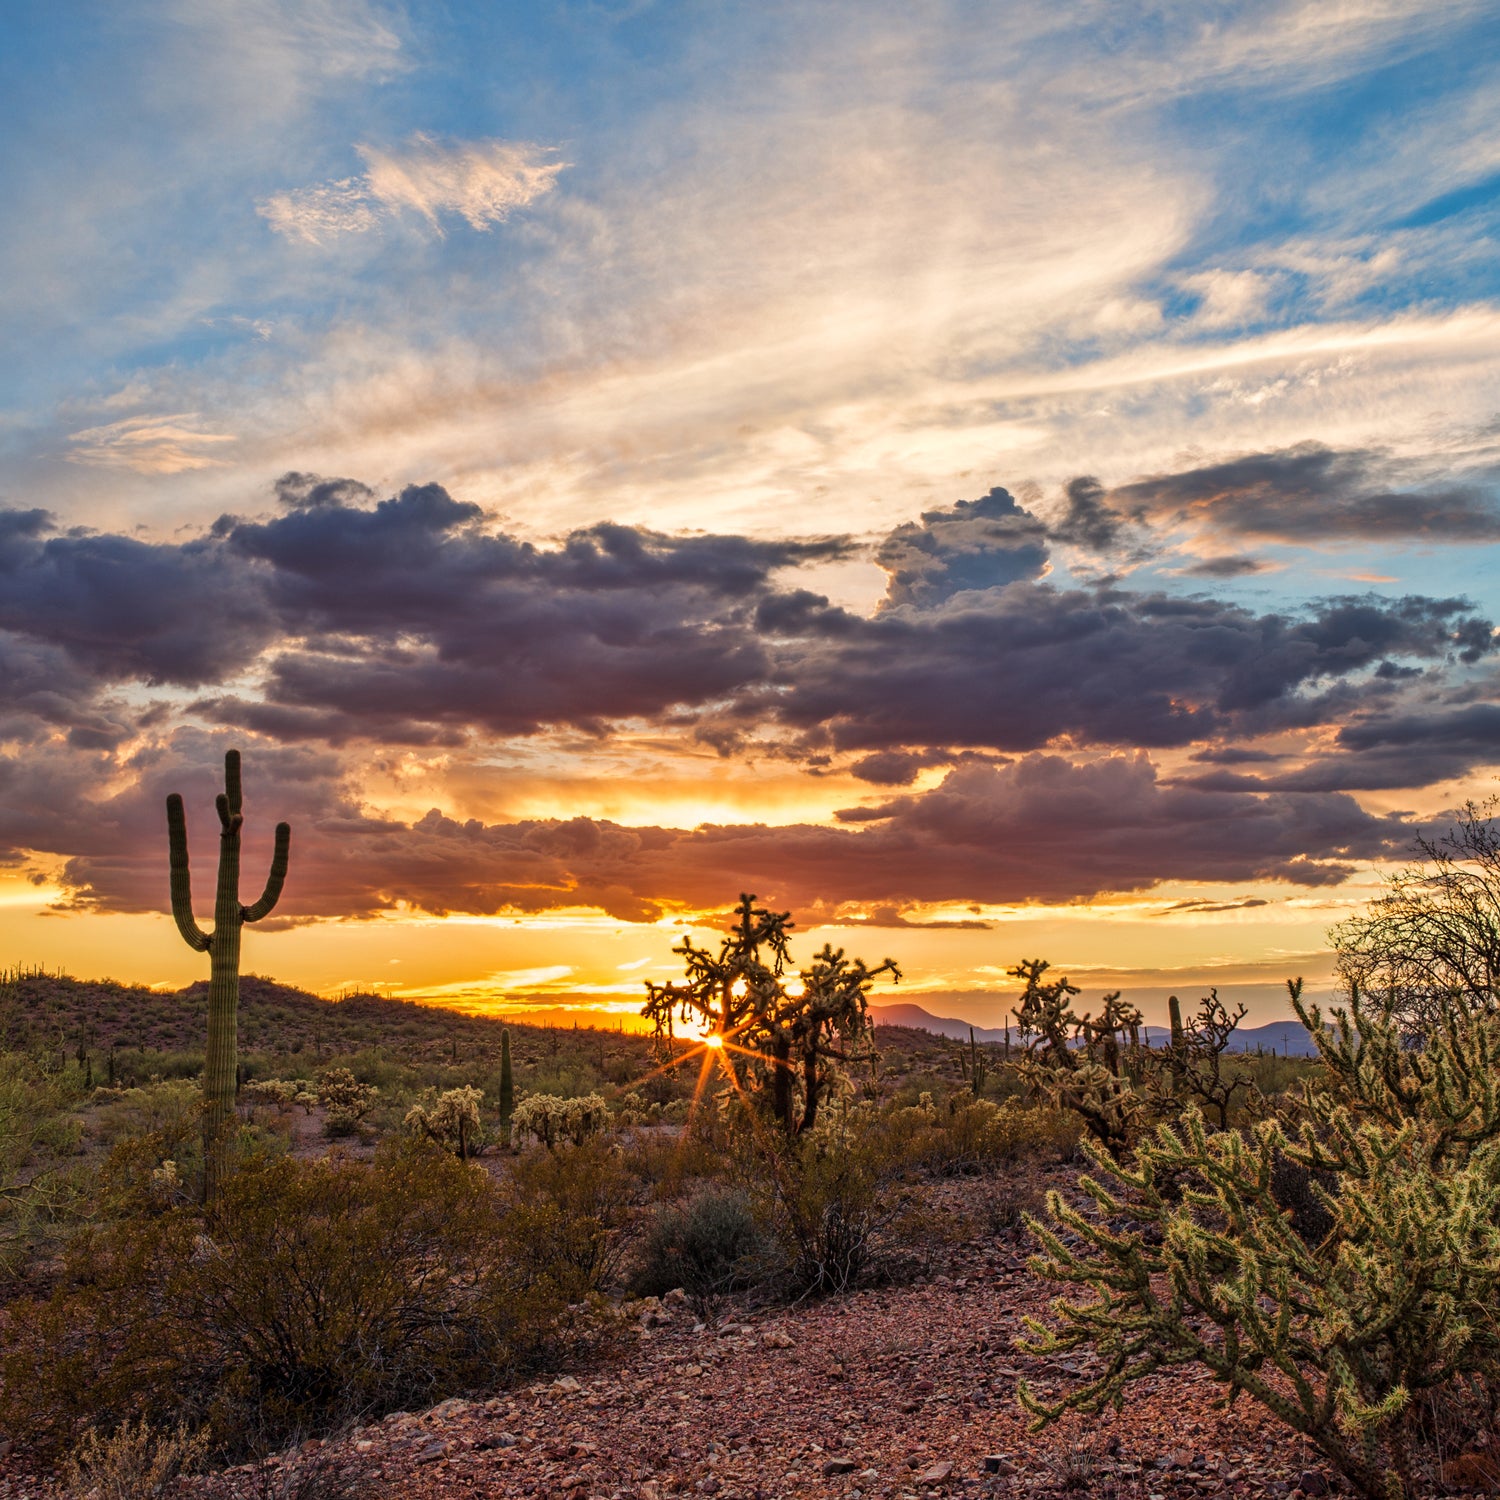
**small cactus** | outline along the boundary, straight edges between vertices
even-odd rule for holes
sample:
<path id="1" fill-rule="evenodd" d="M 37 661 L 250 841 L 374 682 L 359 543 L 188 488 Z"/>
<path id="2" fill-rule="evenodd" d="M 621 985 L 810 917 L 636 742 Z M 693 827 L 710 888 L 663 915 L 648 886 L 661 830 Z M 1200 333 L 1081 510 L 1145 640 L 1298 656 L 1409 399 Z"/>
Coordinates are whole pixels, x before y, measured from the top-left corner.
<path id="1" fill-rule="evenodd" d="M 499 1084 L 499 1108 L 502 1136 L 508 1138 L 515 1103 L 511 1053 L 510 1034 L 508 1028 L 503 1028 L 501 1035 L 500 1077 Z"/>
<path id="2" fill-rule="evenodd" d="M 970 1057 L 969 1066 L 967 1070 L 972 1094 L 976 1099 L 982 1096 L 987 1083 L 988 1071 L 988 1059 L 986 1054 L 979 1049 L 972 1025 L 969 1029 L 970 1043 Z"/>
<path id="3" fill-rule="evenodd" d="M 211 971 L 208 1004 L 208 1031 L 204 1078 L 204 1201 L 210 1200 L 225 1169 L 228 1127 L 233 1115 L 237 1077 L 237 1009 L 242 926 L 268 916 L 278 902 L 288 868 L 290 827 L 285 821 L 277 825 L 271 869 L 262 895 L 252 906 L 241 905 L 239 898 L 240 835 L 243 822 L 240 755 L 235 749 L 225 753 L 225 791 L 216 798 L 221 834 L 213 932 L 207 934 L 198 925 L 193 914 L 185 809 L 179 793 L 167 797 L 171 907 L 179 932 L 193 950 L 210 953 Z"/>

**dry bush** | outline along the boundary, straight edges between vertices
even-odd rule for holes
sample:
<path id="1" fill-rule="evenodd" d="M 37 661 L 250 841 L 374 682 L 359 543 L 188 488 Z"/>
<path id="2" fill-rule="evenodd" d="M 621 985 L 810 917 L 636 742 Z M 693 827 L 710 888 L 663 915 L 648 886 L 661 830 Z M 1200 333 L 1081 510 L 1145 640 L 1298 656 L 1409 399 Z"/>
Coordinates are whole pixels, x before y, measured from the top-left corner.
<path id="1" fill-rule="evenodd" d="M 35 1447 L 66 1447 L 81 1426 L 174 1418 L 206 1425 L 218 1450 L 229 1453 L 249 1425 L 276 1433 L 400 1406 L 424 1405 L 460 1391 L 486 1386 L 555 1357 L 572 1288 L 509 1258 L 499 1196 L 484 1172 L 431 1149 L 385 1149 L 372 1165 L 337 1159 L 308 1163 L 285 1158 L 248 1165 L 228 1179 L 211 1209 L 142 1210 L 77 1238 L 54 1294 L 7 1308 L 0 1361 L 0 1426 Z"/>
<path id="2" fill-rule="evenodd" d="M 515 1164 L 499 1229 L 508 1254 L 522 1279 L 554 1286 L 569 1302 L 579 1302 L 613 1282 L 622 1265 L 628 1233 L 645 1194 L 621 1150 L 596 1138 L 581 1145 L 525 1152 Z"/>
<path id="3" fill-rule="evenodd" d="M 175 1429 L 155 1428 L 143 1417 L 136 1424 L 125 1423 L 107 1437 L 90 1427 L 62 1465 L 61 1477 L 67 1500 L 158 1500 L 169 1493 L 180 1477 L 197 1466 L 207 1449 L 206 1437 L 189 1433 L 181 1423 Z"/>

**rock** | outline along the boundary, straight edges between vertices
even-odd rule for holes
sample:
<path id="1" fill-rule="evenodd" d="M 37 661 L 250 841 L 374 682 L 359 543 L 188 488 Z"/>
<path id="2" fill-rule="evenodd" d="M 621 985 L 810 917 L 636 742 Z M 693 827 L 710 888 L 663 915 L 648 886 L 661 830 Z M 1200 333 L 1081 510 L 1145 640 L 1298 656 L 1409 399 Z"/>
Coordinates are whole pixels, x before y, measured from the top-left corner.
<path id="1" fill-rule="evenodd" d="M 932 1380 L 925 1378 L 920 1378 L 912 1383 L 912 1390 L 916 1393 L 920 1395 L 930 1394 L 935 1388 Z"/>
<path id="2" fill-rule="evenodd" d="M 831 1382 L 842 1382 L 845 1378 L 845 1367 L 841 1364 L 835 1364 L 827 1371 L 827 1379 Z"/>
<path id="3" fill-rule="evenodd" d="M 445 1400 L 431 1410 L 429 1414 L 432 1418 L 445 1421 L 468 1412 L 471 1404 L 464 1399 L 455 1397 Z"/>
<path id="4" fill-rule="evenodd" d="M 1327 1495 L 1329 1491 L 1329 1484 L 1325 1475 L 1319 1470 L 1307 1470 L 1298 1475 L 1297 1485 L 1308 1496 L 1318 1500 Z"/>
<path id="5" fill-rule="evenodd" d="M 791 1348 L 795 1346 L 795 1340 L 782 1329 L 770 1329 L 762 1335 L 762 1343 L 767 1347 L 779 1349 Z"/>
<path id="6" fill-rule="evenodd" d="M 414 1462 L 421 1464 L 434 1462 L 444 1457 L 452 1450 L 453 1444 L 449 1440 L 441 1439 L 428 1444 L 414 1456 Z"/>
<path id="7" fill-rule="evenodd" d="M 554 1393 L 568 1395 L 579 1394 L 583 1388 L 578 1380 L 570 1376 L 562 1376 L 552 1382 L 551 1389 Z"/>
<path id="8" fill-rule="evenodd" d="M 855 1461 L 845 1458 L 830 1458 L 822 1466 L 822 1474 L 826 1477 L 830 1477 L 849 1474 L 855 1472 L 858 1466 Z"/>
<path id="9" fill-rule="evenodd" d="M 983 1457 L 983 1469 L 986 1473 L 1004 1476 L 1014 1475 L 1017 1471 L 1015 1466 L 1002 1454 L 990 1454 Z"/>
<path id="10" fill-rule="evenodd" d="M 637 1486 L 637 1500 L 663 1500 L 663 1493 L 661 1485 L 656 1480 L 647 1480 Z"/>
<path id="11" fill-rule="evenodd" d="M 945 1483 L 951 1476 L 954 1465 L 946 1460 L 934 1464 L 926 1470 L 916 1475 L 914 1482 L 925 1485 L 935 1485 Z"/>

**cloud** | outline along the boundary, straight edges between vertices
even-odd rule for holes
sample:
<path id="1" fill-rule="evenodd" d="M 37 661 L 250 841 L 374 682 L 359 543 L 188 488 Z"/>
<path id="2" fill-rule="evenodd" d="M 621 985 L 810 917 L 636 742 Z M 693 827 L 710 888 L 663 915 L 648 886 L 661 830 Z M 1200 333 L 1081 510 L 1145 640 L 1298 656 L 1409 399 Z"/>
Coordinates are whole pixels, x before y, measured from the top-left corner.
<path id="1" fill-rule="evenodd" d="M 1204 558 L 1176 570 L 1184 575 L 1228 579 L 1251 575 L 1265 571 L 1268 565 L 1261 560 L 1244 554 L 1235 554 Z"/>
<path id="2" fill-rule="evenodd" d="M 237 441 L 233 434 L 203 431 L 188 424 L 201 420 L 196 411 L 168 415 L 131 417 L 112 423 L 82 430 L 69 435 L 68 461 L 98 467 L 124 468 L 145 475 L 165 475 L 212 468 L 229 467 L 229 461 L 216 455 L 216 446 Z"/>
<path id="3" fill-rule="evenodd" d="M 866 826 L 631 827 L 592 818 L 485 823 L 432 811 L 412 821 L 384 817 L 361 802 L 349 778 L 325 751 L 257 745 L 247 748 L 247 871 L 257 872 L 268 858 L 271 825 L 283 817 L 293 824 L 292 872 L 280 914 L 293 918 L 366 917 L 399 910 L 478 915 L 595 906 L 625 921 L 655 921 L 666 908 L 714 909 L 745 888 L 811 919 L 834 917 L 839 907 L 894 908 L 937 902 L 1056 903 L 1149 888 L 1163 881 L 1282 881 L 1309 888 L 1338 883 L 1359 860 L 1395 854 L 1408 845 L 1412 829 L 1398 817 L 1368 815 L 1346 794 L 1217 793 L 1163 785 L 1145 756 L 1115 756 L 1078 763 L 1053 755 L 1029 756 L 1007 767 L 960 766 L 932 791 L 894 799 Z M 224 740 L 181 732 L 173 742 L 133 756 L 123 790 L 78 756 L 0 765 L 0 856 L 30 849 L 69 855 L 62 879 L 76 908 L 124 911 L 158 910 L 166 792 L 185 794 L 192 845 L 201 863 L 215 840 L 211 812 Z M 207 900 L 207 870 L 199 863 L 199 900 Z"/>
<path id="4" fill-rule="evenodd" d="M 851 558 L 849 538 L 760 540 L 731 535 L 675 535 L 606 523 L 575 529 L 550 548 L 520 539 L 438 485 L 411 486 L 377 503 L 365 485 L 297 472 L 279 482 L 280 513 L 256 521 L 224 516 L 206 533 L 169 545 L 125 536 L 52 532 L 42 511 L 0 513 L 0 629 L 60 651 L 103 683 L 167 683 L 202 690 L 193 710 L 207 719 L 306 742 L 456 745 L 477 734 L 530 736 L 561 725 L 597 736 L 630 722 L 741 754 L 755 744 L 782 756 L 857 755 L 853 774 L 876 785 L 908 785 L 921 767 L 955 763 L 967 752 L 1028 752 L 1065 740 L 1077 746 L 1168 747 L 1318 724 L 1335 715 L 1395 703 L 1424 663 L 1437 672 L 1477 662 L 1495 648 L 1493 627 L 1460 598 L 1344 596 L 1275 612 L 1119 585 L 1062 588 L 1034 575 L 1046 555 L 1043 527 L 1001 490 L 897 528 L 877 550 L 892 580 L 883 608 L 863 615 L 789 582 L 787 572 Z M 1086 522 L 1099 521 L 1094 488 L 1081 486 Z"/>
<path id="5" fill-rule="evenodd" d="M 735 711 L 747 718 L 768 714 L 818 748 L 870 752 L 939 745 L 1010 752 L 1038 749 L 1064 736 L 1079 745 L 1183 746 L 1227 732 L 1259 732 L 1317 722 L 1337 706 L 1318 697 L 1394 658 L 1475 662 L 1494 649 L 1493 628 L 1463 601 L 1355 596 L 1327 600 L 1303 611 L 1258 614 L 1230 602 L 1111 587 L 1067 590 L 1037 582 L 958 596 L 934 611 L 893 607 L 869 619 L 831 606 L 823 597 L 805 592 L 769 597 L 756 615 L 769 647 L 777 647 L 775 695 L 747 697 Z M 1383 691 L 1378 679 L 1360 681 L 1366 699 Z"/>
<path id="6" fill-rule="evenodd" d="M 1313 441 L 1285 449 L 1249 454 L 1173 473 L 1159 474 L 1114 488 L 1109 497 L 1115 506 L 1161 523 L 1194 524 L 1222 534 L 1253 536 L 1285 542 L 1395 541 L 1409 538 L 1451 544 L 1500 539 L 1500 500 L 1492 484 L 1401 484 L 1387 455 L 1371 449 L 1337 450 Z"/>
<path id="7" fill-rule="evenodd" d="M 498 140 L 446 141 L 417 132 L 400 151 L 364 145 L 357 147 L 368 168 L 363 175 L 275 194 L 259 203 L 258 210 L 277 234 L 317 245 L 334 236 L 371 231 L 385 217 L 412 210 L 442 235 L 442 217 L 456 213 L 476 231 L 484 231 L 549 192 L 567 163 L 548 159 L 550 152 L 538 145 Z"/>
<path id="8" fill-rule="evenodd" d="M 1261 273 L 1245 270 L 1234 271 L 1217 268 L 1181 277 L 1180 285 L 1198 301 L 1191 321 L 1207 329 L 1241 326 L 1258 320 L 1264 316 L 1272 287 L 1271 279 Z"/>
<path id="9" fill-rule="evenodd" d="M 1047 564 L 1046 527 L 1017 503 L 1006 490 L 997 487 L 975 501 L 958 500 L 950 507 L 923 513 L 919 522 L 900 525 L 888 535 L 876 550 L 876 560 L 888 575 L 888 601 L 893 604 L 932 605 L 969 590 L 985 590 L 1040 576 Z"/>
<path id="10" fill-rule="evenodd" d="M 371 202 L 367 185 L 359 180 L 349 178 L 273 195 L 258 205 L 258 210 L 274 231 L 290 239 L 297 239 L 309 244 L 321 244 L 331 237 L 347 233 L 361 233 L 375 228 L 379 220 L 377 209 Z"/>
<path id="11" fill-rule="evenodd" d="M 71 532 L 53 535 L 47 515 L 36 511 L 0 515 L 0 628 L 24 640 L 59 650 L 78 668 L 102 682 L 202 684 L 229 680 L 278 637 L 276 616 L 265 598 L 262 579 L 209 538 L 178 545 L 143 542 L 132 537 Z"/>

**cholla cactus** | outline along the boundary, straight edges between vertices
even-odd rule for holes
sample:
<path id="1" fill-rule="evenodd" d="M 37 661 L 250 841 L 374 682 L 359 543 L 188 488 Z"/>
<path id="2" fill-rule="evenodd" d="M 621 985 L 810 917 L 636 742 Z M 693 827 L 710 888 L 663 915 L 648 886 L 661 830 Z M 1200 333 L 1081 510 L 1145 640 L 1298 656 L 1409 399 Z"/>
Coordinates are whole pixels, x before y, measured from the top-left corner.
<path id="1" fill-rule="evenodd" d="M 452 1151 L 462 1159 L 477 1151 L 481 1127 L 482 1092 L 473 1086 L 462 1086 L 433 1097 L 430 1092 L 427 1099 L 412 1106 L 405 1117 L 405 1127 Z"/>
<path id="2" fill-rule="evenodd" d="M 530 1136 L 551 1150 L 568 1140 L 580 1145 L 591 1136 L 602 1133 L 609 1124 L 610 1114 L 607 1102 L 597 1093 L 568 1099 L 553 1095 L 530 1095 L 518 1104 L 512 1117 L 512 1139 L 518 1143 Z"/>
<path id="3" fill-rule="evenodd" d="M 325 1109 L 325 1130 L 330 1135 L 345 1135 L 353 1132 L 362 1118 L 374 1105 L 379 1093 L 377 1086 L 360 1083 L 348 1068 L 330 1067 L 319 1072 L 317 1080 L 317 1100 Z"/>
<path id="4" fill-rule="evenodd" d="M 659 985 L 649 982 L 643 1014 L 653 1021 L 657 1043 L 666 1056 L 672 1056 L 673 1019 L 698 1025 L 723 1044 L 718 1056 L 738 1092 L 748 1086 L 763 1096 L 782 1131 L 790 1137 L 815 1128 L 820 1104 L 842 1068 L 855 1061 L 875 1061 L 866 997 L 875 979 L 885 973 L 900 981 L 899 967 L 889 958 L 873 969 L 827 944 L 793 982 L 787 982 L 792 916 L 755 906 L 755 894 L 740 896 L 733 925 L 716 950 L 696 947 L 689 936 L 672 950 L 684 957 L 685 981 Z"/>
<path id="5" fill-rule="evenodd" d="M 255 1102 L 281 1106 L 289 1106 L 297 1101 L 303 1090 L 303 1085 L 295 1080 L 271 1078 L 246 1081 L 241 1091 Z"/>
<path id="6" fill-rule="evenodd" d="M 240 755 L 235 749 L 225 755 L 225 791 L 216 798 L 221 831 L 213 931 L 207 934 L 197 925 L 192 908 L 190 869 L 184 806 L 179 793 L 167 797 L 171 907 L 178 930 L 191 948 L 211 955 L 211 973 L 208 1000 L 208 1029 L 204 1077 L 204 1198 L 209 1201 L 226 1166 L 229 1126 L 233 1116 L 237 1079 L 237 1009 L 242 925 L 261 920 L 273 910 L 280 897 L 288 867 L 290 828 L 286 822 L 277 824 L 271 868 L 262 896 L 250 906 L 241 905 L 239 894 L 240 839 L 243 820 Z"/>
<path id="7" fill-rule="evenodd" d="M 1500 1021 L 1455 1013 L 1423 1052 L 1403 1048 L 1393 1018 L 1356 1000 L 1327 1033 L 1317 1010 L 1302 1007 L 1299 980 L 1292 985 L 1293 1004 L 1321 1051 L 1325 1076 L 1305 1094 L 1303 1123 L 1295 1137 L 1278 1121 L 1210 1134 L 1196 1110 L 1188 1111 L 1179 1130 L 1160 1125 L 1127 1168 L 1095 1145 L 1087 1149 L 1099 1176 L 1080 1179 L 1084 1205 L 1049 1195 L 1050 1227 L 1029 1221 L 1044 1250 L 1031 1264 L 1043 1276 L 1081 1289 L 1083 1296 L 1055 1300 L 1053 1328 L 1030 1323 L 1029 1352 L 1053 1354 L 1089 1347 L 1102 1358 L 1102 1374 L 1050 1404 L 1022 1386 L 1017 1394 L 1042 1426 L 1070 1410 L 1090 1412 L 1121 1403 L 1129 1382 L 1169 1366 L 1198 1363 L 1234 1398 L 1244 1391 L 1312 1443 L 1366 1496 L 1395 1500 L 1414 1492 L 1413 1436 L 1425 1393 L 1473 1378 L 1495 1382 L 1500 1368 Z M 1306 1243 L 1275 1196 L 1273 1172 L 1282 1157 L 1335 1184 L 1330 1192 L 1314 1186 L 1332 1225 L 1321 1244 Z"/>
<path id="8" fill-rule="evenodd" d="M 1026 1053 L 1017 1067 L 1022 1079 L 1057 1106 L 1077 1113 L 1091 1137 L 1113 1155 L 1119 1157 L 1141 1123 L 1146 1103 L 1121 1065 L 1121 1040 L 1136 1033 L 1141 1013 L 1114 993 L 1105 996 L 1100 1017 L 1074 1015 L 1070 1000 L 1080 991 L 1065 978 L 1047 982 L 1043 977 L 1050 966 L 1045 960 L 1026 960 L 1010 971 L 1026 985 L 1015 1012 Z"/>

